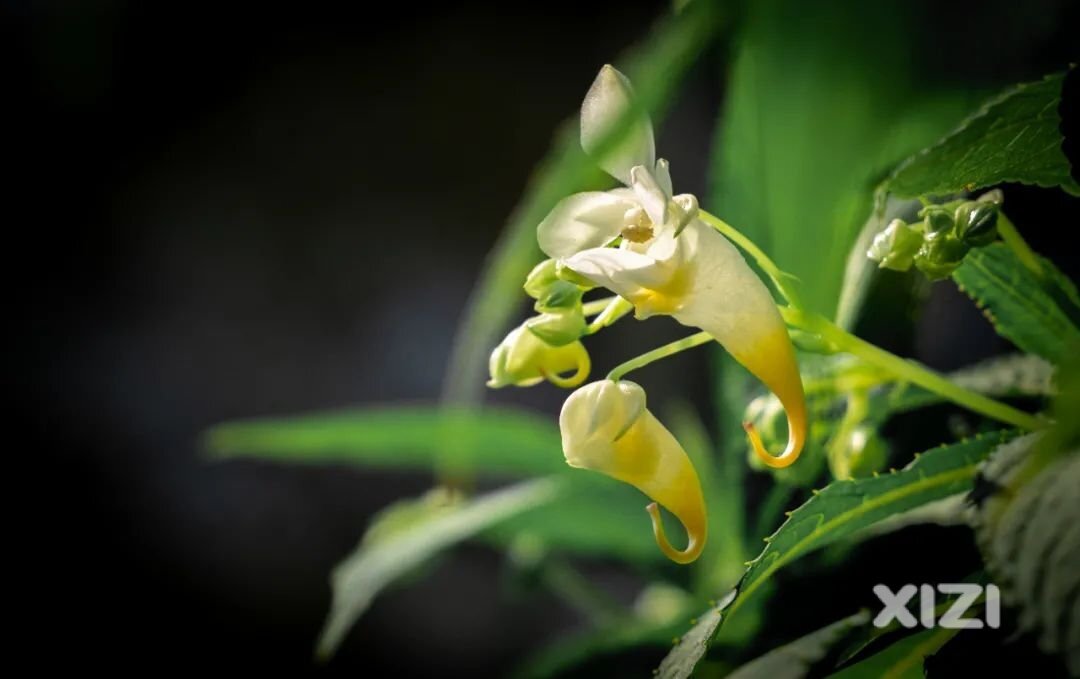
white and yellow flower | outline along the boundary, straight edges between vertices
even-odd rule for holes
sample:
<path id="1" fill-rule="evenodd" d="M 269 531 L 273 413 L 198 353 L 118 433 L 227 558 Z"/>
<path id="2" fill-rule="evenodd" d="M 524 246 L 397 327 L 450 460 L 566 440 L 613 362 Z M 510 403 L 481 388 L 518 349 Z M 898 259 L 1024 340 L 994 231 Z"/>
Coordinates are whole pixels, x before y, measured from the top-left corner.
<path id="1" fill-rule="evenodd" d="M 630 187 L 603 192 L 578 193 L 562 200 L 537 229 L 541 249 L 564 266 L 600 286 L 606 287 L 633 304 L 638 319 L 658 314 L 670 315 L 680 323 L 706 331 L 777 396 L 786 410 L 790 435 L 785 449 L 778 457 L 768 453 L 751 425 L 745 426 L 756 455 L 771 467 L 786 467 L 797 459 L 804 444 L 807 426 L 804 394 L 791 341 L 771 294 L 730 241 L 697 218 L 697 201 L 690 195 L 674 196 L 667 161 L 656 160 L 652 128 L 644 114 L 634 110 L 633 96 L 627 79 L 611 66 L 605 66 L 596 78 L 582 106 L 582 144 L 586 151 L 598 156 L 603 169 Z M 603 145 L 616 124 L 625 124 L 631 120 L 624 142 L 608 152 Z"/>
<path id="2" fill-rule="evenodd" d="M 655 501 L 646 508 L 650 515 L 657 543 L 664 554 L 677 563 L 693 562 L 704 548 L 707 535 L 706 509 L 699 479 L 688 456 L 675 438 L 646 407 L 645 391 L 634 382 L 603 380 L 579 388 L 566 400 L 559 418 L 564 455 L 569 466 L 596 471 L 634 486 Z M 665 534 L 657 504 L 667 508 L 683 525 L 688 535 L 688 545 L 683 551 L 672 547 Z"/>

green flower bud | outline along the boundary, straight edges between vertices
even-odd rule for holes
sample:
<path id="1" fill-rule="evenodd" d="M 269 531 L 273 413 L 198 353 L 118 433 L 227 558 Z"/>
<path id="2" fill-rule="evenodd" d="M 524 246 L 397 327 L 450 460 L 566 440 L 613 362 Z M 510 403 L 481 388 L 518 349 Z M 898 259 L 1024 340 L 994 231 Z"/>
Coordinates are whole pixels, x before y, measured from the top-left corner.
<path id="1" fill-rule="evenodd" d="M 923 239 L 920 233 L 899 219 L 893 219 L 885 229 L 875 237 L 867 254 L 869 258 L 879 263 L 879 268 L 886 268 L 898 271 L 905 271 L 910 269 L 915 255 L 922 244 Z"/>
<path id="2" fill-rule="evenodd" d="M 956 228 L 956 235 L 970 246 L 979 246 L 986 245 L 993 241 L 997 235 L 996 226 L 999 207 L 996 203 L 988 201 L 969 201 L 958 207 L 955 212 Z"/>
<path id="3" fill-rule="evenodd" d="M 923 208 L 918 214 L 924 218 L 924 228 L 926 234 L 933 234 L 945 232 L 951 230 L 954 226 L 953 211 L 942 205 L 931 205 Z"/>
<path id="4" fill-rule="evenodd" d="M 558 347 L 566 345 L 579 339 L 584 335 L 587 325 L 580 303 L 576 307 L 552 310 L 530 319 L 525 322 L 525 327 L 533 334 L 545 343 L 552 346 Z"/>
<path id="5" fill-rule="evenodd" d="M 536 265 L 528 275 L 523 286 L 524 291 L 531 297 L 538 300 L 542 298 L 553 284 L 559 282 L 557 274 L 557 266 L 555 260 L 551 259 L 547 259 Z"/>
<path id="6" fill-rule="evenodd" d="M 931 280 L 940 280 L 948 277 L 959 265 L 971 247 L 947 231 L 928 235 L 915 257 L 915 266 Z"/>
<path id="7" fill-rule="evenodd" d="M 512 330 L 493 351 L 489 360 L 489 387 L 499 388 L 511 385 L 523 387 L 535 385 L 546 379 L 556 385 L 567 388 L 578 386 L 587 378 L 591 365 L 589 356 L 581 342 L 577 341 L 558 347 L 547 344 L 523 325 Z"/>
<path id="8" fill-rule="evenodd" d="M 576 284 L 556 279 L 538 299 L 534 306 L 536 310 L 541 312 L 561 309 L 580 308 L 582 295 L 584 291 Z"/>

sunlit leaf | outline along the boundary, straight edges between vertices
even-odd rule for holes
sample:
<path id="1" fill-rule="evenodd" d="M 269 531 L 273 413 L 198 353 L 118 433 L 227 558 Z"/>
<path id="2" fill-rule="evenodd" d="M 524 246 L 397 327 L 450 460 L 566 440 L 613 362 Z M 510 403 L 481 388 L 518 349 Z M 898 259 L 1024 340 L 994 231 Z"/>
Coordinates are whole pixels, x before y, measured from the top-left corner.
<path id="1" fill-rule="evenodd" d="M 1012 435 L 1008 432 L 997 432 L 960 443 L 941 446 L 923 454 L 902 470 L 878 477 L 832 483 L 791 513 L 782 526 L 768 539 L 765 549 L 751 563 L 735 591 L 730 595 L 731 603 L 724 611 L 724 617 L 731 617 L 777 571 L 801 556 L 863 530 L 891 516 L 970 489 L 977 465 L 990 451 Z M 703 645 L 699 648 L 686 648 L 682 642 L 669 654 L 681 659 L 674 667 L 685 669 L 664 676 L 685 677 L 704 651 L 704 643 L 698 639 L 711 639 L 721 621 L 720 614 L 710 611 L 684 638 Z"/>
<path id="2" fill-rule="evenodd" d="M 1059 73 L 1034 82 L 1014 86 L 994 98 L 940 142 L 910 158 L 897 168 L 887 185 L 891 191 L 906 197 L 950 194 L 1010 182 L 1033 184 L 1045 187 L 1060 187 L 1074 195 L 1080 195 L 1080 188 L 1070 174 L 1070 164 L 1062 149 L 1061 118 L 1058 111 L 1065 74 Z"/>
<path id="3" fill-rule="evenodd" d="M 443 441 L 449 433 L 467 436 L 472 449 L 471 455 L 479 469 L 489 473 L 517 475 L 534 475 L 566 471 L 557 427 L 551 419 L 513 409 L 449 410 L 419 406 L 415 407 L 377 407 L 281 418 L 258 419 L 220 424 L 206 434 L 205 445 L 211 454 L 221 457 L 251 457 L 312 464 L 342 463 L 385 468 L 429 470 L 433 467 Z"/>
<path id="4" fill-rule="evenodd" d="M 953 275 L 954 280 L 980 307 L 999 333 L 1025 351 L 1039 355 L 1054 363 L 1061 363 L 1080 343 L 1080 331 L 1055 299 L 1054 290 L 1021 263 L 1013 252 L 1005 244 L 996 243 L 970 252 Z"/>

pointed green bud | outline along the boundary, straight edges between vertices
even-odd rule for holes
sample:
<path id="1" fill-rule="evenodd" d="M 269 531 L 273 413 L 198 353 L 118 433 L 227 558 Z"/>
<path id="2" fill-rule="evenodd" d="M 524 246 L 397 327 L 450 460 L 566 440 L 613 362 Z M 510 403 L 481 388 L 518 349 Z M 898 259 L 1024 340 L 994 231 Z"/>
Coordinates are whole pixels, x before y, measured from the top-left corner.
<path id="1" fill-rule="evenodd" d="M 528 320 L 525 325 L 528 330 L 546 344 L 557 347 L 564 346 L 581 338 L 585 332 L 587 324 L 579 304 L 576 308 L 560 309 L 544 313 Z"/>
<path id="2" fill-rule="evenodd" d="M 556 274 L 561 280 L 573 283 L 584 289 L 583 291 L 587 291 L 597 286 L 592 281 L 567 267 L 560 261 L 556 266 Z"/>
<path id="3" fill-rule="evenodd" d="M 933 234 L 945 232 L 953 229 L 954 225 L 953 211 L 942 205 L 930 205 L 922 209 L 918 214 L 924 218 L 924 230 L 926 234 Z"/>
<path id="4" fill-rule="evenodd" d="M 557 266 L 555 260 L 551 259 L 547 259 L 536 265 L 528 275 L 523 288 L 526 293 L 531 297 L 538 300 L 542 298 L 552 284 L 559 281 L 557 274 Z"/>
<path id="5" fill-rule="evenodd" d="M 914 259 L 915 266 L 931 280 L 940 280 L 948 277 L 959 265 L 969 250 L 969 246 L 949 232 L 943 232 L 935 234 L 931 234 L 926 237 L 922 246 L 919 250 Z"/>
<path id="6" fill-rule="evenodd" d="M 988 201 L 969 201 L 958 207 L 955 212 L 956 228 L 956 235 L 970 246 L 979 246 L 986 245 L 993 241 L 997 235 L 996 225 L 999 207 L 996 203 Z"/>
<path id="7" fill-rule="evenodd" d="M 542 312 L 564 309 L 580 308 L 583 291 L 578 285 L 565 281 L 557 280 L 549 286 L 545 293 L 538 298 L 534 307 L 537 311 Z"/>
<path id="8" fill-rule="evenodd" d="M 920 233 L 899 219 L 894 219 L 884 230 L 875 237 L 867 254 L 869 258 L 879 263 L 879 268 L 886 268 L 898 271 L 905 271 L 910 269 L 915 255 L 918 251 L 922 244 L 923 238 Z"/>

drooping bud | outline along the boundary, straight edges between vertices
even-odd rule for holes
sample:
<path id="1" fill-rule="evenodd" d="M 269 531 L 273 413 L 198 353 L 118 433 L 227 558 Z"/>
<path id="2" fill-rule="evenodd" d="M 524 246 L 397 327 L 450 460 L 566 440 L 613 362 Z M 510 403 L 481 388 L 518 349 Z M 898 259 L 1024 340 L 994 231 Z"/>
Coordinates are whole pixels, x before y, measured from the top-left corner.
<path id="1" fill-rule="evenodd" d="M 899 271 L 905 271 L 909 270 L 919 249 L 923 242 L 923 235 L 899 219 L 893 219 L 885 229 L 874 238 L 872 244 L 867 253 L 868 258 L 879 263 L 879 267 Z"/>
<path id="2" fill-rule="evenodd" d="M 589 355 L 579 340 L 560 346 L 553 346 L 543 341 L 523 324 L 510 332 L 492 353 L 489 362 L 490 378 L 487 385 L 493 388 L 499 388 L 511 385 L 523 387 L 532 386 L 546 379 L 556 385 L 569 388 L 579 385 L 587 378 L 591 367 Z M 575 371 L 566 378 L 562 375 L 571 371 Z"/>
<path id="3" fill-rule="evenodd" d="M 547 344 L 556 347 L 561 347 L 576 341 L 584 335 L 587 325 L 581 305 L 568 308 L 557 308 L 543 313 L 526 321 L 525 325 L 527 329 Z"/>
<path id="4" fill-rule="evenodd" d="M 646 508 L 653 522 L 654 535 L 661 550 L 670 560 L 685 564 L 696 560 L 704 548 L 707 532 L 706 510 L 698 476 L 688 456 L 675 438 L 646 407 L 645 391 L 638 385 L 628 381 L 603 380 L 578 388 L 565 402 L 559 418 L 564 453 L 569 466 L 600 472 L 634 486 L 655 501 Z M 679 519 L 688 534 L 688 546 L 683 550 L 675 549 L 667 539 L 659 514 L 658 503 Z"/>

